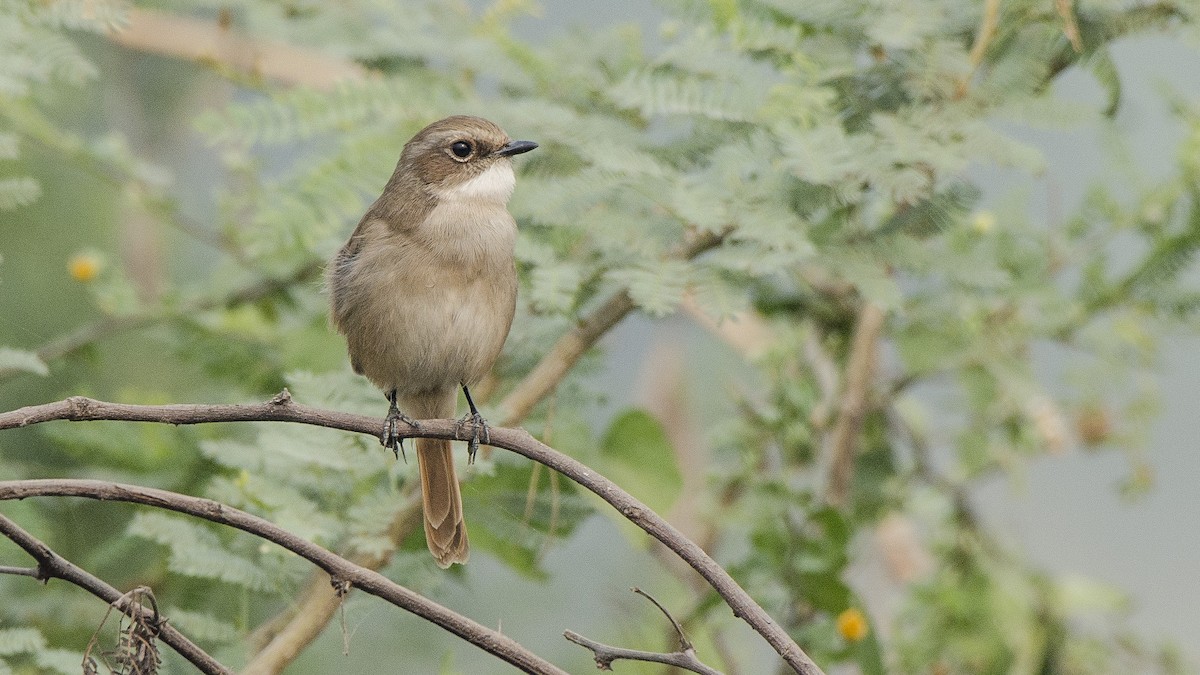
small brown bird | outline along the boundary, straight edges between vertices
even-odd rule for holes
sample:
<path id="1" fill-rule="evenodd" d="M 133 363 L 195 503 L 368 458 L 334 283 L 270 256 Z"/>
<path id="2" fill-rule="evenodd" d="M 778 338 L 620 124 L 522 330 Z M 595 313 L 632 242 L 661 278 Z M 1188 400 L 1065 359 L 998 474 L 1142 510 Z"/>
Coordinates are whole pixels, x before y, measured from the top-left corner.
<path id="1" fill-rule="evenodd" d="M 487 374 L 501 350 L 514 317 L 517 286 L 514 258 L 516 226 L 506 207 L 516 181 L 510 157 L 536 149 L 537 143 L 511 140 L 499 126 L 478 117 L 452 116 L 430 124 L 407 142 L 392 177 L 326 271 L 334 325 L 346 338 L 352 367 L 382 389 L 391 403 L 381 443 L 399 453 L 404 449 L 396 435 L 399 420 L 417 427 L 416 419 L 445 418 L 455 415 L 457 391 L 461 386 L 471 411 L 460 423 L 474 428 L 468 452 L 472 460 L 481 435 L 486 442 L 486 426 L 467 389 Z M 427 545 L 440 567 L 467 562 L 469 550 L 459 488 L 449 440 L 416 439 Z"/>

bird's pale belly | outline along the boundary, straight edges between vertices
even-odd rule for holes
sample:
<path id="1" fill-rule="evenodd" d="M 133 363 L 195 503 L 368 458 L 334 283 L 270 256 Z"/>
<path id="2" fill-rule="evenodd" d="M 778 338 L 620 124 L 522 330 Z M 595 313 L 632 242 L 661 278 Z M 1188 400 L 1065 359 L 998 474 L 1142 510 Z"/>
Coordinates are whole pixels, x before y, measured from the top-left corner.
<path id="1" fill-rule="evenodd" d="M 483 377 L 502 348 L 511 321 L 515 292 L 515 280 L 504 279 L 499 287 L 478 281 L 464 284 L 438 283 L 414 287 L 398 287 L 394 293 L 372 295 L 376 306 L 359 314 L 364 330 L 349 337 L 349 349 L 357 369 L 385 391 L 396 389 L 401 396 L 456 389 L 462 383 L 471 384 Z"/>

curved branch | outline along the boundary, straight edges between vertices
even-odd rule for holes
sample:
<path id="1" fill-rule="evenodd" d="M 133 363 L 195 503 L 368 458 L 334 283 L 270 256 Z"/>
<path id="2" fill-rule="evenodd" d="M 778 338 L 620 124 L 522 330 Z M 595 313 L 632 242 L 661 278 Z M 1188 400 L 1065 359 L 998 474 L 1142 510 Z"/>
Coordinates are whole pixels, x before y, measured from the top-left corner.
<path id="1" fill-rule="evenodd" d="M 511 451 L 556 470 L 599 496 L 629 520 L 673 551 L 709 582 L 737 616 L 753 627 L 798 674 L 811 675 L 823 672 L 792 639 L 715 560 L 648 507 L 590 468 L 540 442 L 523 429 L 490 428 L 490 445 Z M 82 397 L 0 413 L 0 429 L 29 425 L 54 420 L 119 420 L 186 424 L 239 421 L 287 421 L 315 425 L 378 436 L 383 428 L 383 421 L 377 418 L 314 408 L 294 403 L 285 391 L 267 403 L 210 405 L 182 404 L 158 406 L 107 403 Z M 422 420 L 419 429 L 401 428 L 400 435 L 406 438 L 419 437 L 459 440 L 456 420 Z M 217 515 L 234 512 L 228 507 L 204 500 L 218 511 L 196 514 L 211 520 Z M 22 482 L 0 483 L 2 490 L 15 489 Z M 356 566 L 358 573 L 368 573 L 387 582 L 385 577 Z M 300 540 L 305 545 L 332 556 L 325 550 Z"/>
<path id="2" fill-rule="evenodd" d="M 131 602 L 126 595 L 110 585 L 58 555 L 46 545 L 4 515 L 0 514 L 0 532 L 19 546 L 38 562 L 37 574 L 30 575 L 44 582 L 53 577 L 62 579 L 91 593 L 132 618 L 136 618 L 142 610 L 140 603 Z M 164 621 L 156 623 L 158 637 L 202 672 L 212 675 L 232 675 L 233 671 L 219 663 L 171 625 Z"/>
<path id="3" fill-rule="evenodd" d="M 260 647 L 254 649 L 254 655 L 241 671 L 241 675 L 271 675 L 282 672 L 325 628 L 342 604 L 343 599 L 328 592 L 328 582 L 319 574 L 314 574 L 294 606 L 279 620 L 279 626 L 269 626 Z M 391 541 L 401 541 L 408 534 L 421 526 L 421 500 L 414 490 L 407 490 L 403 506 L 393 513 L 388 535 Z M 386 553 L 372 553 L 350 556 L 349 561 L 368 569 L 379 570 L 393 558 L 390 551 Z"/>
<path id="4" fill-rule="evenodd" d="M 0 501 L 42 496 L 82 497 L 104 501 L 118 501 L 148 505 L 190 515 L 239 529 L 272 542 L 303 557 L 326 571 L 335 583 L 346 583 L 385 600 L 435 624 L 526 672 L 561 674 L 565 672 L 529 651 L 510 638 L 446 608 L 398 584 L 379 573 L 354 564 L 322 547 L 301 538 L 264 519 L 212 500 L 188 496 L 154 488 L 84 479 L 42 479 L 34 480 L 0 481 Z"/>

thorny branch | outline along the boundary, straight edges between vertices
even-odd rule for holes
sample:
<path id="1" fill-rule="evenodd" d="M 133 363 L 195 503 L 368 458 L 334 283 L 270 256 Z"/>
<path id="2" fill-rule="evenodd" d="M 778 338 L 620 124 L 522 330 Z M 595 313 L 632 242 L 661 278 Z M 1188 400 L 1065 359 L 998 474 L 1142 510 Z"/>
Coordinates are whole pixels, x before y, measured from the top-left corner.
<path id="1" fill-rule="evenodd" d="M 676 553 L 709 582 L 737 616 L 758 631 L 795 672 L 810 675 L 823 672 L 714 559 L 648 507 L 587 466 L 543 444 L 522 429 L 491 428 L 490 445 L 509 450 L 555 470 L 601 497 L 629 520 Z M 0 430 L 56 420 L 113 420 L 187 424 L 241 421 L 285 421 L 309 424 L 378 436 L 384 422 L 377 418 L 309 407 L 293 402 L 286 389 L 269 402 L 256 404 L 225 404 L 213 405 L 181 404 L 157 406 L 108 403 L 82 397 L 0 413 Z M 409 602 L 433 604 L 371 570 L 355 566 L 321 548 L 297 538 L 266 521 L 252 523 L 253 516 L 209 500 L 195 500 L 204 504 L 203 508 L 181 511 L 250 531 L 249 527 L 266 528 L 298 547 L 294 549 L 338 578 L 348 580 L 358 587 L 377 594 L 386 589 L 398 598 L 410 593 Z M 32 497 L 31 486 L 89 485 L 86 490 L 102 490 L 113 498 L 144 503 L 166 508 L 195 507 L 195 503 L 177 501 L 180 495 L 127 485 L 113 492 L 111 484 L 95 481 L 0 481 L 0 498 Z M 423 420 L 419 429 L 401 428 L 401 436 L 459 440 L 456 420 Z M 433 609 L 423 605 L 430 615 L 417 613 L 443 627 L 451 628 Z M 477 636 L 476 644 L 487 650 L 492 644 Z M 508 639 L 481 626 L 494 639 Z M 134 494 L 143 495 L 136 500 L 127 497 Z M 94 494 L 77 494 L 97 498 Z"/>
<path id="2" fill-rule="evenodd" d="M 347 583 L 429 621 L 526 672 L 565 675 L 563 671 L 529 651 L 510 638 L 446 608 L 398 584 L 377 572 L 363 568 L 264 519 L 212 500 L 188 496 L 154 488 L 92 480 L 70 479 L 46 479 L 38 480 L 0 481 L 0 501 L 43 496 L 64 496 L 142 504 L 186 514 L 239 529 L 272 542 L 308 560 L 327 572 L 338 584 Z M 13 538 L 7 528 L 0 528 L 1 532 Z M 121 594 L 113 589 L 114 599 Z M 211 672 L 231 672 L 223 669 Z M 29 547 L 25 549 L 37 557 Z"/>
<path id="3" fill-rule="evenodd" d="M 704 675 L 721 675 L 720 672 L 706 665 L 696 657 L 694 646 L 684 633 L 681 625 L 665 607 L 649 594 L 635 587 L 632 591 L 644 597 L 656 606 L 674 626 L 679 643 L 678 651 L 669 653 L 651 652 L 617 647 L 600 643 L 568 630 L 563 633 L 565 638 L 592 651 L 598 668 L 602 670 L 612 670 L 611 665 L 615 660 L 633 660 L 666 664 Z"/>
<path id="4" fill-rule="evenodd" d="M 21 574 L 32 576 L 44 582 L 54 578 L 62 579 L 87 591 L 108 603 L 132 618 L 140 616 L 142 609 L 141 603 L 129 602 L 127 597 L 117 589 L 58 555 L 45 544 L 5 516 L 0 513 L 0 533 L 18 545 L 38 562 L 37 575 Z M 163 621 L 158 630 L 158 637 L 202 672 L 211 675 L 232 675 L 233 671 L 219 663 L 167 622 Z"/>

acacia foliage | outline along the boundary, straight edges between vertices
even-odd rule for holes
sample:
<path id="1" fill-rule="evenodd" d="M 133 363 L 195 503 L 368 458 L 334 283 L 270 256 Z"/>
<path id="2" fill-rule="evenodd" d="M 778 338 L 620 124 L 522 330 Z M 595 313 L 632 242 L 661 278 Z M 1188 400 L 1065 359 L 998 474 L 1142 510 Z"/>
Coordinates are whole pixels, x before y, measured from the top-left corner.
<path id="1" fill-rule="evenodd" d="M 710 381 L 702 360 L 688 365 L 716 413 L 703 424 L 705 491 L 691 503 L 718 556 L 822 665 L 855 660 L 864 671 L 1107 672 L 1114 658 L 1171 671 L 1170 657 L 1078 627 L 1069 588 L 1029 567 L 976 523 L 958 495 L 974 481 L 1077 443 L 1125 448 L 1132 462 L 1129 490 L 1143 489 L 1140 450 L 1154 395 L 1136 384 L 1154 362 L 1158 334 L 1169 327 L 1195 327 L 1199 296 L 1182 281 L 1200 244 L 1198 108 L 1177 101 L 1176 115 L 1189 131 L 1168 177 L 1121 201 L 1099 187 L 1063 222 L 1033 222 L 1020 195 L 989 209 L 981 204 L 980 166 L 1036 174 L 1045 166 L 1042 150 L 1002 130 L 1017 126 L 1103 124 L 1123 103 L 1111 45 L 1124 36 L 1162 31 L 1196 37 L 1196 9 L 1187 1 L 1153 3 L 921 0 L 667 2 L 661 35 L 649 38 L 626 26 L 573 31 L 536 43 L 514 37 L 527 3 L 501 1 L 480 12 L 438 3 L 165 2 L 168 11 L 201 17 L 218 10 L 254 39 L 283 41 L 358 61 L 372 76 L 318 92 L 232 75 L 237 94 L 228 104 L 188 112 L 195 132 L 215 148 L 223 174 L 212 187 L 209 221 L 191 227 L 178 199 L 186 188 L 115 136 L 76 128 L 52 114 L 56 92 L 106 75 L 80 46 L 82 27 L 103 33 L 123 23 L 123 3 L 4 1 L 0 30 L 27 38 L 0 41 L 0 161 L 19 169 L 0 181 L 0 208 L 21 208 L 42 190 L 19 160 L 30 142 L 123 188 L 133 206 L 185 235 L 176 256 L 205 241 L 204 262 L 147 297 L 113 264 L 89 286 L 96 313 L 152 327 L 148 344 L 187 366 L 188 383 L 117 386 L 127 399 L 150 400 L 167 392 L 232 400 L 269 394 L 285 383 L 304 402 L 379 413 L 378 393 L 349 374 L 327 325 L 316 273 L 390 172 L 402 141 L 430 120 L 458 111 L 483 114 L 542 147 L 524 158 L 512 210 L 521 225 L 517 254 L 522 283 L 518 318 L 496 375 L 499 396 L 524 376 L 557 336 L 609 295 L 624 290 L 650 318 L 675 315 L 686 298 L 715 321 L 750 313 L 766 327 L 766 346 L 746 359 L 755 373 L 753 390 Z M 265 516 L 309 539 L 351 554 L 397 556 L 392 568 L 434 585 L 418 536 L 397 540 L 392 526 L 405 506 L 410 469 L 393 464 L 371 443 L 335 433 L 262 425 L 251 430 L 146 430 L 107 426 L 48 427 L 40 437 L 72 472 L 131 472 L 145 482 L 200 493 Z M 277 550 L 174 517 L 140 513 L 99 528 L 122 537 L 73 550 L 102 566 L 139 552 L 139 574 L 157 574 L 156 594 L 180 588 L 175 624 L 219 643 L 235 645 L 304 586 L 306 568 Z M 630 410 L 598 432 L 584 420 L 594 359 L 586 359 L 525 424 L 602 471 L 641 487 L 651 505 L 667 511 L 683 493 L 679 451 L 652 416 Z M 530 482 L 529 468 L 496 456 L 471 475 L 467 499 L 473 546 L 526 576 L 542 578 L 545 547 L 570 536 L 595 507 L 562 483 Z M 904 584 L 900 611 L 874 614 L 868 639 L 854 643 L 838 633 L 835 619 L 847 608 L 876 606 L 845 582 L 856 539 L 898 519 L 919 524 L 932 571 Z M 867 304 L 886 312 L 881 365 L 870 383 L 848 509 L 824 504 L 826 464 L 854 327 Z M 87 351 L 50 352 L 8 337 L 0 372 L 57 376 L 87 360 Z M 1067 69 L 1087 69 L 1106 90 L 1102 108 L 1056 98 L 1054 82 Z M 1070 347 L 1075 384 L 1048 381 L 1030 354 L 1048 344 Z M 704 643 L 729 626 L 712 597 L 700 596 L 687 619 Z M 18 617 L 48 592 L 20 589 L 5 618 L 78 640 L 47 617 Z M 671 253 L 698 233 L 720 233 L 721 245 L 687 261 Z M 38 460 L 21 455 L 9 472 L 40 474 Z M 229 603 L 247 596 L 260 611 L 237 617 Z M 1110 259 L 1116 246 L 1136 250 L 1134 263 Z M 949 457 L 949 469 L 931 467 L 930 452 Z M 987 7 L 997 7 L 994 31 L 985 30 Z M 41 506 L 27 516 L 53 522 Z M 37 651 L 13 647 L 1 659 Z"/>

